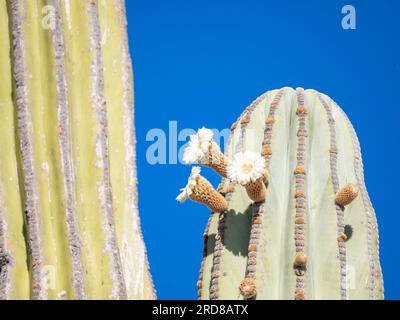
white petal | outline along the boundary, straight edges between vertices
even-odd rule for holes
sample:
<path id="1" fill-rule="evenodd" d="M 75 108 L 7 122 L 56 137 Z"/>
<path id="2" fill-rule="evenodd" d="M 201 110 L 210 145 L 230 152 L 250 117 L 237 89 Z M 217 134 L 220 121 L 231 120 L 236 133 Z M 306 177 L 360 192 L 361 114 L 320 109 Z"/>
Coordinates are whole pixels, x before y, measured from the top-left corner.
<path id="1" fill-rule="evenodd" d="M 259 179 L 263 175 L 265 168 L 265 159 L 258 153 L 247 151 L 242 153 L 238 153 L 234 155 L 234 159 L 228 166 L 228 177 L 232 180 L 244 185 L 250 182 Z M 243 170 L 243 167 L 247 165 L 251 166 L 251 170 L 247 172 Z"/>
<path id="2" fill-rule="evenodd" d="M 197 134 L 201 141 L 208 141 L 208 142 L 212 141 L 213 137 L 213 131 L 204 127 L 200 129 L 199 129 Z"/>

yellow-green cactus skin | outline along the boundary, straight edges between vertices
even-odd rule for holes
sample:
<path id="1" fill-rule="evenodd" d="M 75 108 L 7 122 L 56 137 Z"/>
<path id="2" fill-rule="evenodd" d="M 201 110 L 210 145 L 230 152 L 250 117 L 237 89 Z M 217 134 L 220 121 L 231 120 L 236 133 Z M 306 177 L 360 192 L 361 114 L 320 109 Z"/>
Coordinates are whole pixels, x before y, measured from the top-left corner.
<path id="1" fill-rule="evenodd" d="M 250 200 L 244 187 L 224 177 L 218 189 L 225 197 L 229 204 L 229 209 L 221 213 L 212 213 L 205 231 L 203 258 L 198 285 L 198 299 L 290 299 L 303 300 L 326 299 L 383 299 L 383 282 L 379 256 L 379 247 L 376 217 L 365 186 L 360 146 L 353 127 L 342 109 L 330 97 L 313 90 L 283 88 L 265 93 L 253 102 L 232 126 L 232 133 L 225 154 L 229 162 L 237 152 L 250 151 L 263 155 L 268 173 L 267 191 L 264 202 L 255 203 Z"/>
<path id="2" fill-rule="evenodd" d="M 0 0 L 0 241 L 0 299 L 155 299 L 155 293 L 149 270 L 138 214 L 135 133 L 133 114 L 133 78 L 126 29 L 125 5 L 123 0 L 76 1 L 72 0 Z"/>

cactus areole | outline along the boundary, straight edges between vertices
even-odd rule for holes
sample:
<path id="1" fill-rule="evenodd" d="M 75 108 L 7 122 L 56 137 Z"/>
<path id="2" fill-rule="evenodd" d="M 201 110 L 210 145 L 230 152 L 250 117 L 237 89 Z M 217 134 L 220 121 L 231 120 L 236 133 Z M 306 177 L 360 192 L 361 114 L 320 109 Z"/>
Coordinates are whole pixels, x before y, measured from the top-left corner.
<path id="1" fill-rule="evenodd" d="M 126 29 L 124 0 L 91 1 L 27 0 L 0 1 L 0 4 L 0 152 L 0 299 L 151 299 L 155 298 L 138 216 L 135 135 L 133 112 L 133 81 Z M 43 18 L 43 11 L 47 7 L 49 15 L 49 25 Z"/>
<path id="2" fill-rule="evenodd" d="M 211 214 L 204 235 L 204 248 L 199 280 L 197 284 L 199 299 L 293 299 L 297 300 L 318 299 L 383 299 L 383 282 L 379 256 L 379 244 L 376 217 L 365 186 L 360 146 L 355 132 L 348 118 L 339 106 L 329 97 L 314 90 L 283 88 L 266 92 L 250 105 L 231 127 L 231 137 L 223 158 L 228 170 L 217 170 L 202 160 L 197 163 L 225 173 L 217 191 L 225 197 L 228 207 L 225 211 Z M 256 157 L 263 157 L 263 162 Z"/>

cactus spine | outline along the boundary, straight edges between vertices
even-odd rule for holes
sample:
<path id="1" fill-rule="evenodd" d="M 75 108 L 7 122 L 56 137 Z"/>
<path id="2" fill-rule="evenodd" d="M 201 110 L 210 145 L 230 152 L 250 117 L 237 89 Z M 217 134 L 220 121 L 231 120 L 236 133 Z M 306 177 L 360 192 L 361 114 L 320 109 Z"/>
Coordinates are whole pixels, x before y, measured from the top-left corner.
<path id="1" fill-rule="evenodd" d="M 329 97 L 313 90 L 284 88 L 267 92 L 252 103 L 232 126 L 232 133 L 225 155 L 229 166 L 235 155 L 244 151 L 258 153 L 264 157 L 268 178 L 265 184 L 267 189 L 264 201 L 255 202 L 250 199 L 248 190 L 233 181 L 228 169 L 228 177 L 223 179 L 218 189 L 228 202 L 228 210 L 220 213 L 212 213 L 205 231 L 203 257 L 198 284 L 198 298 L 204 299 L 383 299 L 383 281 L 379 258 L 379 246 L 376 217 L 365 187 L 360 147 L 352 125 L 342 110 Z"/>
<path id="2" fill-rule="evenodd" d="M 1 138 L 0 157 L 0 299 L 153 299 L 155 296 L 140 227 L 137 204 L 137 183 L 133 107 L 132 74 L 126 30 L 124 0 L 75 1 L 43 0 L 0 1 L 0 81 L 0 134 Z M 50 26 L 46 27 L 44 14 L 48 15 Z"/>

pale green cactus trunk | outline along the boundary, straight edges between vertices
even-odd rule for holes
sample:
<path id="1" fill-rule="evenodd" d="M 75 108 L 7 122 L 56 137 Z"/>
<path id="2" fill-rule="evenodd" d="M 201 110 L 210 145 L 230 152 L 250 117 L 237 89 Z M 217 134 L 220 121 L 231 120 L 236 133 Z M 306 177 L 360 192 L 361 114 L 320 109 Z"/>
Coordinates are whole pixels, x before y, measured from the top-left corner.
<path id="1" fill-rule="evenodd" d="M 124 0 L 79 1 L 37 0 L 0 0 L 0 9 L 0 200 L 0 299 L 151 299 L 155 297 L 140 227 L 137 204 L 137 185 L 133 105 L 132 72 L 127 39 Z"/>
<path id="2" fill-rule="evenodd" d="M 230 160 L 236 152 L 247 150 L 260 153 L 264 156 L 269 174 L 266 199 L 261 203 L 253 204 L 242 186 L 233 184 L 227 179 L 223 179 L 219 189 L 229 202 L 229 211 L 212 214 L 204 235 L 204 251 L 198 286 L 199 299 L 243 299 L 239 286 L 245 278 L 256 284 L 256 299 L 383 299 L 383 283 L 379 257 L 379 248 L 376 218 L 364 183 L 363 168 L 359 142 L 351 124 L 342 110 L 328 97 L 313 90 L 284 88 L 280 90 L 269 91 L 251 104 L 232 127 L 232 135 L 225 154 Z M 336 204 L 335 193 L 349 182 L 360 188 L 358 196 L 348 205 L 344 207 Z M 308 258 L 306 265 L 301 268 L 293 266 L 296 252 L 305 253 Z"/>

